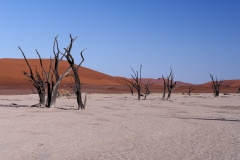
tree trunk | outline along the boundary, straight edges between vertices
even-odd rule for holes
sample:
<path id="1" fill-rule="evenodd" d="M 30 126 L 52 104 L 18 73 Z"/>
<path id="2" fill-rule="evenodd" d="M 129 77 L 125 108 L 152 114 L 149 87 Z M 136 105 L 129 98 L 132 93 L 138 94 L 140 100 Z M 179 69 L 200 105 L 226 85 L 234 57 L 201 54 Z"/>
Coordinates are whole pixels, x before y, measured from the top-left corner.
<path id="1" fill-rule="evenodd" d="M 164 90 L 162 98 L 163 100 L 165 98 L 166 90 L 166 86 L 164 84 Z"/>
<path id="2" fill-rule="evenodd" d="M 85 109 L 85 105 L 83 103 L 81 95 L 81 83 L 78 73 L 78 69 L 76 68 L 74 63 L 71 63 L 71 61 L 69 61 L 69 57 L 67 57 L 68 60 L 71 66 L 73 73 L 75 81 L 75 92 L 77 99 L 78 106 L 78 110 L 81 109 Z M 86 100 L 85 101 L 86 103 Z"/>
<path id="3" fill-rule="evenodd" d="M 77 96 L 78 110 L 80 109 L 84 109 L 85 111 L 85 106 L 82 102 L 81 92 L 80 94 L 79 92 L 75 95 Z M 86 98 L 86 97 L 85 96 L 85 98 Z"/>
<path id="4" fill-rule="evenodd" d="M 138 91 L 138 100 L 142 99 L 141 98 L 141 94 L 139 89 Z"/>
<path id="5" fill-rule="evenodd" d="M 170 90 L 169 89 L 168 94 L 167 100 L 170 99 L 171 94 L 172 90 Z"/>
<path id="6" fill-rule="evenodd" d="M 190 85 L 189 88 L 188 94 L 190 97 L 191 92 L 195 90 L 196 89 L 192 89 L 192 85 Z"/>
<path id="7" fill-rule="evenodd" d="M 219 96 L 219 88 L 215 90 L 215 97 Z"/>
<path id="8" fill-rule="evenodd" d="M 54 107 L 56 105 L 56 101 L 58 93 L 60 83 L 58 83 L 55 87 L 54 85 L 51 95 L 51 103 L 50 107 Z"/>
<path id="9" fill-rule="evenodd" d="M 212 86 L 214 92 L 214 96 L 217 97 L 219 96 L 219 87 L 214 85 L 213 84 L 213 88 Z"/>
<path id="10" fill-rule="evenodd" d="M 46 107 L 49 108 L 52 106 L 50 105 L 51 103 L 51 88 L 49 87 L 51 87 L 49 82 L 47 82 L 47 90 L 48 90 L 47 94 Z"/>
<path id="11" fill-rule="evenodd" d="M 45 91 L 44 91 L 40 93 L 39 94 L 39 98 L 40 100 L 39 101 L 40 107 L 45 107 Z"/>
<path id="12" fill-rule="evenodd" d="M 45 107 L 45 89 L 43 88 L 42 90 L 40 86 L 39 86 L 36 88 L 38 93 L 39 99 L 39 106 L 41 107 Z"/>
<path id="13" fill-rule="evenodd" d="M 75 93 L 77 97 L 78 109 L 78 110 L 81 109 L 85 109 L 85 107 L 82 101 L 81 90 L 81 82 L 79 77 L 78 74 L 77 70 L 74 68 L 72 68 L 75 76 L 77 76 L 75 78 L 76 92 Z"/>

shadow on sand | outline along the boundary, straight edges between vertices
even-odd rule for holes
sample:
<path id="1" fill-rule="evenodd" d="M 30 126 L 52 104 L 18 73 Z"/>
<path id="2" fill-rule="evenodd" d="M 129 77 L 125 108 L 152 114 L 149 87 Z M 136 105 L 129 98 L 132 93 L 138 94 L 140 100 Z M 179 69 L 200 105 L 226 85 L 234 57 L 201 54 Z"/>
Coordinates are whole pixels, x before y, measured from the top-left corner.
<path id="1" fill-rule="evenodd" d="M 22 107 L 35 108 L 44 108 L 49 109 L 46 107 L 41 107 L 37 104 L 33 105 L 21 105 L 14 103 L 10 103 L 12 104 L 3 104 L 5 105 L 1 104 L 0 103 L 0 107 L 13 107 L 18 108 Z M 62 108 L 56 108 L 54 109 L 67 110 L 79 110 L 76 108 L 72 108 L 74 107 L 70 108 L 66 108 L 60 107 Z"/>
<path id="2" fill-rule="evenodd" d="M 177 117 L 180 119 L 191 119 L 198 120 L 213 121 L 225 121 L 236 122 L 240 122 L 240 120 L 236 119 L 232 119 L 218 118 L 205 118 L 191 117 Z"/>

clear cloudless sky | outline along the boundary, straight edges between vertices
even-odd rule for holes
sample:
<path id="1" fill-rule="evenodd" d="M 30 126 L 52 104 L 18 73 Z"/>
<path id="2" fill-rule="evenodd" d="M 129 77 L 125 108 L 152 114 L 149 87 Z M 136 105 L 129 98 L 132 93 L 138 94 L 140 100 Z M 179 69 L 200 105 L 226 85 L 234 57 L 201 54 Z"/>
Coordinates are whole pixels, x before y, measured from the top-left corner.
<path id="1" fill-rule="evenodd" d="M 28 58 L 38 58 L 35 50 L 37 48 L 43 58 L 48 58 L 53 55 L 52 48 L 54 37 L 58 35 L 59 44 L 61 49 L 68 46 L 70 32 L 74 36 L 79 36 L 74 43 L 72 53 L 77 64 L 81 59 L 79 54 L 81 50 L 88 48 L 84 52 L 85 60 L 83 66 L 114 76 L 119 76 L 130 77 L 131 71 L 130 66 L 139 71 L 139 65 L 142 64 L 142 76 L 150 78 L 159 78 L 162 74 L 166 76 L 169 72 L 171 65 L 175 76 L 175 80 L 194 83 L 198 84 L 210 81 L 209 72 L 221 79 L 240 79 L 240 0 L 38 0 L 0 0 L 0 58 L 23 58 L 18 46 L 22 48 Z"/>

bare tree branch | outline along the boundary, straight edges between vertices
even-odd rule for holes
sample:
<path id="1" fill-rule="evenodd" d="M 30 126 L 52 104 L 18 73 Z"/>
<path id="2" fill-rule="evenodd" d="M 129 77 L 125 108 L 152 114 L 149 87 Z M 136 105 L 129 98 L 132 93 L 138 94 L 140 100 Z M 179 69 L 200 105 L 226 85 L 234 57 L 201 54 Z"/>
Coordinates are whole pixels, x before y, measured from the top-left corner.
<path id="1" fill-rule="evenodd" d="M 146 100 L 146 97 L 151 93 L 149 88 L 151 84 L 152 85 L 154 83 L 147 82 L 147 84 L 143 84 L 145 88 L 145 94 L 144 92 L 145 95 L 143 100 Z"/>
<path id="2" fill-rule="evenodd" d="M 130 91 L 133 96 L 133 88 L 134 88 L 132 84 L 126 84 L 130 90 Z M 124 79 L 123 78 L 123 80 L 124 80 Z"/>

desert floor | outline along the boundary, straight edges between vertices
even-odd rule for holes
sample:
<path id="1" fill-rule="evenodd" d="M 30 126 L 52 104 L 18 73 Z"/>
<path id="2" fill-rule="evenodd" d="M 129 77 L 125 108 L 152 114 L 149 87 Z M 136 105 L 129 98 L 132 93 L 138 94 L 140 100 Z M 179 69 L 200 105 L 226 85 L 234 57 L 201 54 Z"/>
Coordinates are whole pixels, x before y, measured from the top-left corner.
<path id="1" fill-rule="evenodd" d="M 136 95 L 132 96 L 129 94 L 88 94 L 86 110 L 76 110 L 76 100 L 62 97 L 57 100 L 56 108 L 47 109 L 47 108 L 26 107 L 37 103 L 38 99 L 37 95 L 0 95 L 0 155 L 1 159 L 72 159 L 145 159 L 162 159 L 166 160 L 193 159 L 204 159 L 202 160 L 212 159 L 223 160 L 240 159 L 240 94 L 222 95 L 216 98 L 211 94 L 194 94 L 190 96 L 174 93 L 170 101 L 161 100 L 162 94 L 152 94 L 145 100 L 138 101 Z"/>
<path id="2" fill-rule="evenodd" d="M 129 88 L 125 85 L 116 85 L 118 86 L 110 85 L 87 85 L 83 84 L 85 85 L 81 85 L 82 89 L 83 92 L 92 93 L 98 93 L 117 94 L 130 93 L 130 92 Z M 0 95 L 20 95 L 33 94 L 32 89 L 36 92 L 37 92 L 33 85 L 5 85 L 1 84 L 0 87 Z M 209 86 L 196 85 L 192 87 L 195 89 L 192 93 L 213 93 L 213 91 L 211 85 Z M 220 89 L 220 93 L 236 93 L 238 89 L 237 85 L 236 87 L 221 86 Z M 188 85 L 184 86 L 180 86 L 175 89 L 174 89 L 173 93 L 188 93 L 189 87 Z M 163 86 L 151 86 L 150 89 L 151 93 L 157 93 L 162 94 L 163 90 Z M 69 84 L 61 84 L 60 88 L 68 91 L 71 93 L 73 93 L 72 89 L 69 86 Z M 146 92 L 144 88 L 142 92 Z M 136 93 L 136 90 L 133 91 Z"/>

